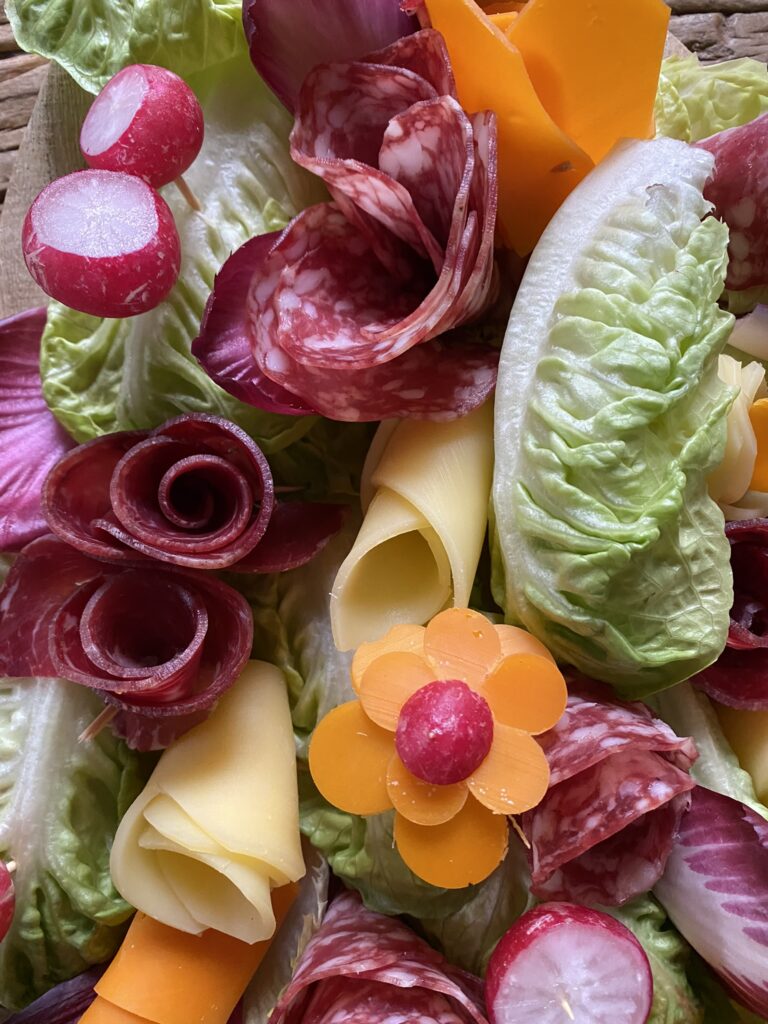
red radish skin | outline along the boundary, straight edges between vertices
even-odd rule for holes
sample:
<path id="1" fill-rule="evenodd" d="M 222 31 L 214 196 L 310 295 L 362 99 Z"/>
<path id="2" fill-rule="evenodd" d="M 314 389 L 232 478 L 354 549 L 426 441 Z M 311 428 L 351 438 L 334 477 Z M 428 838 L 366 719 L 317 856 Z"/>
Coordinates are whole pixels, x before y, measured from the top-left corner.
<path id="1" fill-rule="evenodd" d="M 91 168 L 135 174 L 157 189 L 181 176 L 197 157 L 203 142 L 204 126 L 202 110 L 194 93 L 181 78 L 164 68 L 137 64 L 124 68 L 107 83 L 92 105 L 83 123 L 80 136 L 80 147 L 85 160 Z"/>
<path id="2" fill-rule="evenodd" d="M 15 909 L 15 891 L 11 872 L 5 862 L 0 861 L 0 942 L 5 937 L 11 926 Z"/>
<path id="3" fill-rule="evenodd" d="M 576 904 L 552 902 L 540 905 L 523 915 L 501 939 L 490 960 L 486 980 L 486 1003 L 491 1024 L 646 1024 L 653 1002 L 653 982 L 649 961 L 641 945 L 627 928 L 609 915 Z"/>
<path id="4" fill-rule="evenodd" d="M 180 243 L 173 216 L 165 201 L 144 181 L 132 175 L 100 170 L 82 170 L 54 181 L 37 196 L 25 218 L 22 234 L 24 258 L 30 274 L 48 295 L 76 310 L 102 317 L 120 318 L 140 314 L 155 307 L 167 295 L 178 277 L 180 262 Z"/>
<path id="5" fill-rule="evenodd" d="M 416 777 L 433 785 L 449 785 L 464 780 L 476 770 L 489 753 L 493 737 L 493 717 L 487 701 L 460 680 L 435 681 L 422 687 L 408 699 L 402 707 L 396 732 L 396 748 L 404 765 Z"/>

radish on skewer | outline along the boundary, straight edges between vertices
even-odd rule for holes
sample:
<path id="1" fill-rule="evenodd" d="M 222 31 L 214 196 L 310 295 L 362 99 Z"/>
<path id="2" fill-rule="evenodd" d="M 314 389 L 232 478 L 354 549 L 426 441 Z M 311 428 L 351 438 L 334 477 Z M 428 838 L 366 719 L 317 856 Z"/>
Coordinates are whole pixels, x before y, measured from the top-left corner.
<path id="1" fill-rule="evenodd" d="M 146 182 L 132 175 L 102 170 L 80 170 L 50 183 L 36 198 L 25 217 L 22 234 L 23 257 L 32 276 L 48 295 L 79 311 L 98 316 L 118 318 L 139 314 L 155 307 L 168 293 L 178 277 L 180 262 L 180 244 L 173 217 L 165 201 Z"/>
<path id="2" fill-rule="evenodd" d="M 191 205 L 199 209 L 199 204 L 181 177 L 197 156 L 203 143 L 204 126 L 202 110 L 194 93 L 179 76 L 161 67 L 137 64 L 124 68 L 107 83 L 90 108 L 81 128 L 79 148 L 91 168 L 126 172 L 138 176 L 156 189 L 174 180 Z"/>
<path id="3" fill-rule="evenodd" d="M 486 1000 L 491 1024 L 646 1024 L 653 998 L 653 982 L 648 958 L 633 934 L 623 925 L 607 914 L 570 903 L 547 903 L 537 907 L 522 916 L 498 943 L 489 964 L 486 981 Z"/>

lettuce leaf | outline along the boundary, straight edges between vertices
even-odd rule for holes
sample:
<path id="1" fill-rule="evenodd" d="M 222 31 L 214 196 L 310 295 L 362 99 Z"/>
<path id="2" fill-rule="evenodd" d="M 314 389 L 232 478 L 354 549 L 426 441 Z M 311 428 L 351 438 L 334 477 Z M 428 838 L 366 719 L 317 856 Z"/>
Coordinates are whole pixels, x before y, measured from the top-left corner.
<path id="1" fill-rule="evenodd" d="M 86 90 L 96 94 L 117 71 L 129 64 L 142 63 L 162 65 L 185 77 L 233 57 L 244 49 L 240 0 L 131 0 L 6 0 L 5 8 L 16 39 L 22 48 L 57 61 Z"/>
<path id="2" fill-rule="evenodd" d="M 768 110 L 768 69 L 764 63 L 747 57 L 713 64 L 703 64 L 694 56 L 672 56 L 665 59 L 662 65 L 655 107 L 656 135 L 692 142 L 706 138 L 721 131 L 750 122 Z"/>
<path id="3" fill-rule="evenodd" d="M 729 553 L 721 512 L 707 494 L 706 477 L 723 456 L 731 393 L 717 377 L 717 360 L 731 330 L 732 317 L 717 307 L 726 265 L 727 228 L 710 216 L 701 191 L 713 165 L 709 155 L 673 140 L 625 143 L 606 158 L 564 202 L 534 252 L 515 302 L 501 358 L 496 407 L 496 462 L 493 494 L 496 599 L 510 621 L 520 621 L 561 659 L 637 698 L 682 680 L 714 661 L 726 642 L 732 593 Z"/>
<path id="4" fill-rule="evenodd" d="M 17 867 L 14 878 L 17 904 L 11 929 L 0 946 L 0 1004 L 19 1009 L 51 987 L 112 956 L 123 937 L 122 925 L 133 912 L 112 886 L 109 870 L 109 853 L 117 823 L 144 783 L 148 765 L 106 729 L 86 745 L 77 738 L 104 706 L 88 689 L 57 679 L 5 679 L 0 684 L 0 851 L 4 859 L 15 859 Z"/>
<path id="5" fill-rule="evenodd" d="M 280 227 L 300 209 L 318 198 L 318 184 L 291 160 L 287 144 L 292 119 L 255 74 L 246 55 L 191 78 L 205 113 L 206 135 L 201 153 L 185 176 L 204 206 L 202 214 L 192 211 L 172 186 L 163 191 L 179 227 L 183 253 L 180 278 L 167 299 L 152 311 L 133 318 L 103 321 L 52 302 L 42 341 L 41 370 L 45 398 L 58 419 L 79 442 L 116 430 L 151 428 L 182 412 L 204 412 L 224 416 L 246 429 L 267 452 L 279 450 L 305 434 L 316 421 L 310 417 L 287 417 L 266 413 L 237 401 L 215 385 L 194 359 L 190 351 L 216 273 L 229 254 L 251 236 Z"/>

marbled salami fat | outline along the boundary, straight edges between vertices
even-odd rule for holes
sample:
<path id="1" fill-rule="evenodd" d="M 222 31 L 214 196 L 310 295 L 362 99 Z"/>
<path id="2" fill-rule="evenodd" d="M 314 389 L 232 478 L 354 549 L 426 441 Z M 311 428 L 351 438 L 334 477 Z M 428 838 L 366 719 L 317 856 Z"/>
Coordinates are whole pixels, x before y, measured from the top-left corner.
<path id="1" fill-rule="evenodd" d="M 454 967 L 398 920 L 366 910 L 356 894 L 345 892 L 333 901 L 319 930 L 307 945 L 290 983 L 283 993 L 269 1020 L 270 1024 L 358 1024 L 386 1021 L 425 1024 L 486 1024 L 482 1009 L 482 984 L 479 979 Z"/>

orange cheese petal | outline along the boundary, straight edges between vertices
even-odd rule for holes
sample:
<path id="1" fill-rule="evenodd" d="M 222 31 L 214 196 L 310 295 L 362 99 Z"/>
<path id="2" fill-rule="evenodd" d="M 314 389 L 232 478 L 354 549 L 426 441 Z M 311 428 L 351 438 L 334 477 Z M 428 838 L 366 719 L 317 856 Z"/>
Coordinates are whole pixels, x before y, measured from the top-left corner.
<path id="1" fill-rule="evenodd" d="M 535 654 L 514 654 L 505 658 L 499 663 L 480 688 L 480 692 L 489 703 L 496 722 L 508 725 L 534 735 L 544 732 L 553 727 L 565 711 L 567 699 L 567 688 L 563 675 L 552 660 Z"/>
<path id="2" fill-rule="evenodd" d="M 435 826 L 451 820 L 462 808 L 467 800 L 468 790 L 464 781 L 453 785 L 437 786 L 424 782 L 411 774 L 396 754 L 389 763 L 387 782 L 389 795 L 393 806 L 403 817 L 414 823 L 426 826 Z"/>
<path id="3" fill-rule="evenodd" d="M 500 13 L 490 14 L 489 17 L 493 24 L 507 35 L 512 25 L 519 15 L 515 12 L 510 12 L 508 13 Z"/>
<path id="4" fill-rule="evenodd" d="M 494 626 L 500 641 L 502 656 L 527 653 L 547 658 L 554 662 L 554 658 L 546 646 L 526 630 L 506 624 Z"/>
<path id="5" fill-rule="evenodd" d="M 79 1024 L 147 1024 L 147 1018 L 140 1017 L 113 1004 L 98 996 L 79 1020 Z"/>
<path id="6" fill-rule="evenodd" d="M 210 929 L 199 936 L 177 931 L 138 912 L 112 963 L 95 987 L 100 999 L 138 1018 L 161 1024 L 188 1024 L 193 1020 L 202 1024 L 225 1024 L 270 945 L 270 941 L 249 944 Z M 279 926 L 296 897 L 297 887 L 293 885 L 275 890 L 272 897 L 275 916 Z M 131 1017 L 119 1016 L 102 1006 L 95 1009 L 93 1018 L 83 1017 L 89 1024 L 133 1024 Z"/>
<path id="7" fill-rule="evenodd" d="M 435 680 L 435 674 L 422 656 L 413 653 L 395 651 L 381 656 L 371 663 L 363 675 L 360 690 L 360 702 L 369 718 L 384 729 L 395 731 L 402 706 L 417 690 Z"/>
<path id="8" fill-rule="evenodd" d="M 422 653 L 425 629 L 422 625 L 395 625 L 380 640 L 362 644 L 354 653 L 351 669 L 352 684 L 355 691 L 359 692 L 364 673 L 374 660 L 386 654 L 398 651 L 417 653 Z"/>
<path id="9" fill-rule="evenodd" d="M 518 13 L 525 8 L 526 4 L 517 0 L 508 0 L 508 2 L 484 4 L 480 4 L 486 14 L 490 16 L 508 13 Z"/>
<path id="10" fill-rule="evenodd" d="M 491 813 L 471 796 L 455 817 L 445 824 L 425 826 L 412 823 L 398 813 L 395 818 L 394 837 L 397 848 L 408 867 L 420 878 L 435 886 L 451 889 L 461 888 L 486 879 L 504 858 L 508 845 L 508 828 L 506 816 Z"/>
<path id="11" fill-rule="evenodd" d="M 568 0 L 531 0 L 509 30 L 509 38 L 519 50 L 538 97 L 553 121 L 597 163 L 620 138 L 650 138 L 653 133 L 653 111 L 670 14 L 669 7 L 661 0 L 590 0 L 587 5 Z"/>
<path id="12" fill-rule="evenodd" d="M 520 52 L 472 0 L 425 0 L 433 26 L 443 34 L 450 55 L 460 102 L 467 111 L 492 110 L 497 114 L 498 137 L 498 221 L 502 238 L 521 256 L 527 255 L 535 245 L 549 220 L 565 198 L 593 166 L 593 161 L 551 118 L 537 95 Z"/>
<path id="13" fill-rule="evenodd" d="M 354 700 L 337 707 L 323 718 L 313 733 L 309 749 L 309 766 L 312 777 L 322 795 L 335 806 L 349 813 L 363 815 L 378 814 L 390 809 L 391 803 L 387 790 L 387 767 L 394 751 L 394 736 L 377 725 L 368 718 L 358 701 Z"/>
<path id="14" fill-rule="evenodd" d="M 537 805 L 547 792 L 550 776 L 548 763 L 542 749 L 528 733 L 497 723 L 494 728 L 494 737 L 490 753 L 467 781 L 470 791 L 478 801 L 490 810 L 508 815 L 521 813 Z"/>
<path id="15" fill-rule="evenodd" d="M 468 609 L 453 608 L 440 613 L 427 625 L 424 642 L 425 654 L 438 680 L 461 680 L 476 689 L 501 658 L 501 644 L 493 624 L 481 614 Z"/>
<path id="16" fill-rule="evenodd" d="M 752 404 L 749 411 L 750 420 L 755 434 L 757 445 L 757 454 L 752 478 L 750 484 L 750 490 L 760 491 L 764 492 L 768 491 L 768 399 L 760 399 Z"/>

